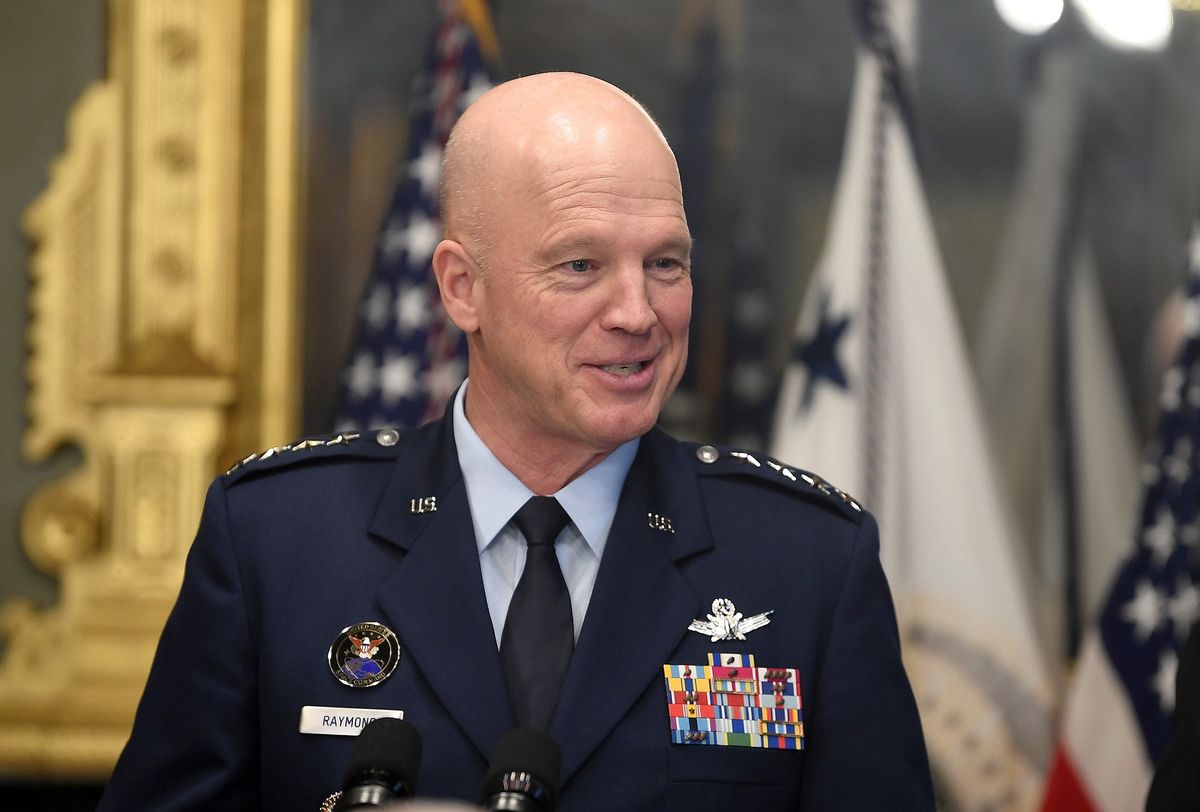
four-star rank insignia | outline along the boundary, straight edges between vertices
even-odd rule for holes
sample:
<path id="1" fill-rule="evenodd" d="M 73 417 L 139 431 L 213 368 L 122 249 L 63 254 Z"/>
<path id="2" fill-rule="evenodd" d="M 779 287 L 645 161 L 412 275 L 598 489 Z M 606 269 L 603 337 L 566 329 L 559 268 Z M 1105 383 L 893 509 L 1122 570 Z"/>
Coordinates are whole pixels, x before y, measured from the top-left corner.
<path id="1" fill-rule="evenodd" d="M 383 681 L 395 670 L 400 658 L 401 650 L 395 635 L 390 629 L 380 623 L 372 621 L 353 624 L 340 632 L 329 649 L 327 658 L 330 670 L 339 681 L 348 686 L 358 688 L 371 687 Z"/>
<path id="2" fill-rule="evenodd" d="M 711 643 L 726 640 L 746 640 L 745 634 L 770 623 L 769 616 L 775 610 L 769 610 L 744 619 L 741 612 L 736 612 L 734 604 L 728 598 L 718 598 L 712 602 L 712 613 L 707 615 L 707 620 L 693 620 L 687 629 L 698 633 L 710 636 Z"/>
<path id="3" fill-rule="evenodd" d="M 758 668 L 751 654 L 708 653 L 708 666 L 667 664 L 663 666 L 672 743 L 683 745 L 710 745 L 795 750 L 804 750 L 804 729 L 798 670 L 793 668 Z"/>

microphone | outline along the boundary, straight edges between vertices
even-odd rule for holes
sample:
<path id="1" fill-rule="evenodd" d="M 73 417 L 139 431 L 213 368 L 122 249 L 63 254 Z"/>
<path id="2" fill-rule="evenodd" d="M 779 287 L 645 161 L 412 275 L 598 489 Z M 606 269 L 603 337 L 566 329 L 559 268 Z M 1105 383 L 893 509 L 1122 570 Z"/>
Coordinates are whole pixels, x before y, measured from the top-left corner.
<path id="1" fill-rule="evenodd" d="M 518 728 L 508 733 L 500 742 L 494 754 L 484 783 L 482 808 L 491 812 L 552 812 L 556 807 L 561 770 L 561 755 L 559 747 L 549 735 L 539 730 L 528 728 Z"/>
<path id="2" fill-rule="evenodd" d="M 333 808 L 334 812 L 344 812 L 379 807 L 397 799 L 411 797 L 415 791 L 416 777 L 420 766 L 422 746 L 420 736 L 414 726 L 400 719 L 384 717 L 374 720 L 365 726 L 358 736 L 343 782 L 341 797 Z"/>

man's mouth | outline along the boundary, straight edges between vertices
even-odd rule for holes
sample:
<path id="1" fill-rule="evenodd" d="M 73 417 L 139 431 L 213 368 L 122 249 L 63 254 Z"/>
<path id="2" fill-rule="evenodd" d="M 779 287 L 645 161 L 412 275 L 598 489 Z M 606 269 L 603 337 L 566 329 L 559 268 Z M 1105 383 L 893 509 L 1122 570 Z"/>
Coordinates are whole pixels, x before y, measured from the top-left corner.
<path id="1" fill-rule="evenodd" d="M 633 375 L 639 372 L 646 366 L 646 362 L 633 362 L 629 363 L 610 364 L 601 367 L 602 370 L 608 373 L 620 376 L 628 376 Z"/>

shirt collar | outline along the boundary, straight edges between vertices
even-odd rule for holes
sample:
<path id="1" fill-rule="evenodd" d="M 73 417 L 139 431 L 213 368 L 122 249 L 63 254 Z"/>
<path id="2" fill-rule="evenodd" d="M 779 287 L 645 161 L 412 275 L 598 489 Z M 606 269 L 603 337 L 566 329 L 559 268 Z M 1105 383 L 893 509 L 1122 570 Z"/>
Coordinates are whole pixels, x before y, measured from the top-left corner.
<path id="1" fill-rule="evenodd" d="M 479 551 L 483 551 L 496 537 L 519 508 L 534 494 L 496 458 L 466 419 L 464 404 L 468 382 L 464 382 L 456 395 L 453 410 L 453 426 L 460 467 L 463 473 Z M 602 554 L 624 482 L 638 449 L 640 438 L 636 438 L 621 445 L 600 462 L 573 480 L 554 494 L 598 559 Z"/>

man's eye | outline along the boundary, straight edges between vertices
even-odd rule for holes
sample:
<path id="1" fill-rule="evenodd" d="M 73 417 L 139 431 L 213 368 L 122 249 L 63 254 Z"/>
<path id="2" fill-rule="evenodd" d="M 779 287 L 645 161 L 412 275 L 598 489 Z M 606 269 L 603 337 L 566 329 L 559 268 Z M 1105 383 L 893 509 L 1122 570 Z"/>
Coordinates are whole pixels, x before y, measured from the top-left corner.
<path id="1" fill-rule="evenodd" d="M 678 259 L 667 257 L 663 257 L 654 259 L 652 264 L 655 269 L 662 270 L 674 270 L 681 269 L 686 270 L 686 264 Z"/>
<path id="2" fill-rule="evenodd" d="M 588 271 L 591 267 L 591 261 L 580 259 L 570 261 L 566 264 L 569 270 L 580 273 Z"/>

